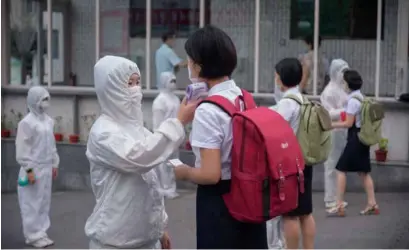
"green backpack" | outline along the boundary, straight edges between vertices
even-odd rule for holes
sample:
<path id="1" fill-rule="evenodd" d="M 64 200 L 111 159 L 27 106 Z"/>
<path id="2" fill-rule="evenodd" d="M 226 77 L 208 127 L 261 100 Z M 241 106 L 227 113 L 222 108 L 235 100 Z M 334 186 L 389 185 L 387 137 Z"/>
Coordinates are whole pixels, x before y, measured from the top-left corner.
<path id="1" fill-rule="evenodd" d="M 370 98 L 365 97 L 363 98 L 356 96 L 352 97 L 362 103 L 361 110 L 361 128 L 358 134 L 359 140 L 364 144 L 368 146 L 374 145 L 378 143 L 382 137 L 381 131 L 382 129 L 382 121 L 384 117 L 384 110 L 382 105 L 376 102 Z"/>
<path id="2" fill-rule="evenodd" d="M 301 105 L 301 110 L 299 127 L 297 133 L 297 138 L 302 149 L 305 161 L 307 165 L 315 165 L 324 162 L 328 157 L 331 146 L 331 135 L 330 131 L 332 128 L 331 118 L 327 110 L 317 102 L 311 102 L 304 95 L 302 102 L 296 95 L 290 95 L 286 97 L 295 101 Z"/>

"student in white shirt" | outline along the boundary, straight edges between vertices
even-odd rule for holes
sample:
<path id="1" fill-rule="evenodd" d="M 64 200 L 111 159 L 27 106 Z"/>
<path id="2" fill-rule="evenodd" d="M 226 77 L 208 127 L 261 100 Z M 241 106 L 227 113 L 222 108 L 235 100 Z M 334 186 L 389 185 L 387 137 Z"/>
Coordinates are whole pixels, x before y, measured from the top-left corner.
<path id="1" fill-rule="evenodd" d="M 312 212 L 312 177 L 313 171 L 312 166 L 305 166 L 304 172 L 305 184 L 304 193 L 300 193 L 299 196 L 298 207 L 287 214 L 283 215 L 284 229 L 286 244 L 288 249 L 298 249 L 299 245 L 299 235 L 300 229 L 302 234 L 302 243 L 304 249 L 311 249 L 314 247 L 315 227 L 315 221 Z M 291 95 L 296 97 L 302 101 L 302 95 L 299 90 L 299 84 L 302 78 L 302 66 L 298 59 L 294 58 L 285 58 L 275 65 L 275 82 L 279 85 L 280 89 L 283 93 L 283 97 L 273 109 L 282 115 L 284 119 L 288 121 L 294 132 L 296 134 L 299 127 L 300 113 L 301 106 L 294 100 L 286 97 Z"/>
<path id="2" fill-rule="evenodd" d="M 197 244 L 197 249 L 237 249 L 242 248 L 267 249 L 266 224 L 262 223 L 257 224 L 240 222 L 234 219 L 229 212 L 225 204 L 222 195 L 229 192 L 231 175 L 232 126 L 231 117 L 214 104 L 204 103 L 197 108 L 193 122 L 190 141 L 196 158 L 195 166 L 191 167 L 184 165 L 175 167 L 175 174 L 177 179 L 188 180 L 198 184 L 196 202 Z M 223 31 L 213 26 L 207 26 L 198 30 L 187 40 L 185 47 L 188 57 L 188 66 L 191 73 L 190 78 L 198 78 L 202 81 L 207 83 L 209 88 L 208 96 L 219 95 L 233 101 L 241 94 L 241 90 L 230 77 L 237 65 L 237 55 L 235 47 L 230 37 Z"/>
<path id="3" fill-rule="evenodd" d="M 363 82 L 359 73 L 354 70 L 348 70 L 344 72 L 344 86 L 345 90 L 348 94 L 348 100 L 345 107 L 346 117 L 346 121 L 333 122 L 333 128 L 348 128 L 347 144 L 337 164 L 336 168 L 338 171 L 337 177 L 338 187 L 338 205 L 332 209 L 328 211 L 331 215 L 345 216 L 343 204 L 346 182 L 346 172 L 356 172 L 361 177 L 367 196 L 367 207 L 359 213 L 362 215 L 379 214 L 379 208 L 376 202 L 374 188 L 373 180 L 370 174 L 371 170 L 370 155 L 370 147 L 365 145 L 359 140 L 358 136 L 361 126 L 361 101 L 364 97 L 360 90 Z"/>

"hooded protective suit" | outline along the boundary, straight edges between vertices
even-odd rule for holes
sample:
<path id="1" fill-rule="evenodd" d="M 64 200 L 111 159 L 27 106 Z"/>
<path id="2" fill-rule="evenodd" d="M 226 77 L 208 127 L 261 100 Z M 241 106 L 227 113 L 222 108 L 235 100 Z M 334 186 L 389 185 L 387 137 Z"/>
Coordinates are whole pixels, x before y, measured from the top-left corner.
<path id="1" fill-rule="evenodd" d="M 59 158 L 56 147 L 53 131 L 55 121 L 44 112 L 48 105 L 48 101 L 44 101 L 45 98 L 51 99 L 47 90 L 39 86 L 34 86 L 28 91 L 27 102 L 29 113 L 19 122 L 16 137 L 16 159 L 20 167 L 19 178 L 27 176 L 26 170 L 32 169 L 36 178 L 36 183 L 22 187 L 18 186 L 17 190 L 22 219 L 23 231 L 27 244 L 32 244 L 42 239 L 47 238 L 47 231 L 50 226 L 49 212 L 50 208 L 52 187 L 52 167 L 57 168 L 59 164 Z"/>
<path id="2" fill-rule="evenodd" d="M 152 109 L 153 117 L 153 129 L 156 130 L 160 126 L 162 122 L 169 118 L 176 118 L 179 108 L 180 104 L 180 100 L 173 92 L 176 88 L 176 79 L 175 75 L 171 72 L 163 72 L 160 77 L 161 84 L 162 88 L 160 93 L 155 99 L 153 103 Z M 156 171 L 161 184 L 162 193 L 166 196 L 170 198 L 176 196 L 176 183 L 173 169 L 168 166 L 164 163 L 154 169 Z M 178 153 L 176 151 L 170 158 L 178 158 Z"/>
<path id="3" fill-rule="evenodd" d="M 268 248 L 271 249 L 285 249 L 285 241 L 283 233 L 282 223 L 283 221 L 281 216 L 278 216 L 266 222 L 267 231 L 266 229 L 267 234 L 267 238 Z"/>
<path id="4" fill-rule="evenodd" d="M 165 161 L 183 141 L 185 134 L 183 126 L 178 119 L 169 119 L 163 122 L 153 134 L 143 127 L 142 104 L 142 93 L 140 87 L 128 88 L 128 82 L 131 75 L 136 73 L 140 75 L 137 65 L 128 59 L 114 56 L 105 56 L 97 62 L 94 68 L 94 77 L 96 93 L 101 110 L 101 114 L 91 128 L 88 140 L 86 155 L 90 163 L 90 173 L 92 189 L 96 199 L 96 204 L 93 212 L 86 222 L 85 233 L 90 239 L 90 248 L 155 248 L 160 247 L 159 240 L 163 235 L 167 222 L 163 196 L 158 191 L 159 185 L 156 173 L 150 170 Z"/>
<path id="5" fill-rule="evenodd" d="M 331 62 L 330 71 L 330 81 L 324 90 L 321 95 L 321 103 L 329 112 L 333 120 L 339 120 L 341 112 L 344 110 L 344 106 L 347 99 L 347 94 L 343 87 L 343 73 L 349 66 L 343 59 L 335 59 Z M 336 201 L 336 174 L 335 167 L 344 149 L 346 142 L 346 129 L 334 129 L 332 132 L 332 147 L 328 159 L 324 164 L 325 168 L 325 202 L 332 203 Z"/>

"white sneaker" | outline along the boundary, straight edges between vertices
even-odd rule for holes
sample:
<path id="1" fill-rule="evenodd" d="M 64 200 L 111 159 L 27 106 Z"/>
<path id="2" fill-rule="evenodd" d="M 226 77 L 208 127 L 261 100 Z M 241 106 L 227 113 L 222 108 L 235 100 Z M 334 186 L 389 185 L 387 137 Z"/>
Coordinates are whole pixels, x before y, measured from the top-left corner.
<path id="1" fill-rule="evenodd" d="M 330 209 L 335 207 L 337 206 L 337 202 L 333 201 L 335 202 L 326 202 L 325 205 L 326 209 Z M 342 205 L 344 209 L 345 208 L 348 206 L 348 203 L 344 201 Z"/>
<path id="2" fill-rule="evenodd" d="M 43 238 L 48 242 L 49 245 L 48 246 L 54 245 L 54 241 L 48 237 L 45 237 L 47 238 Z"/>
<path id="3" fill-rule="evenodd" d="M 50 245 L 46 238 L 41 238 L 43 239 L 40 239 L 30 244 L 31 245 L 36 248 L 44 248 L 48 246 L 50 246 Z"/>

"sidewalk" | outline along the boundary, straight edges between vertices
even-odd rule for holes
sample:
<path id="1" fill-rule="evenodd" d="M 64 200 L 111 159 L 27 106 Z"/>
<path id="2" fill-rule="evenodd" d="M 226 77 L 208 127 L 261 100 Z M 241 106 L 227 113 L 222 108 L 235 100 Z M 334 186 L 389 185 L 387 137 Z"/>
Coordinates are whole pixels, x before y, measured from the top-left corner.
<path id="1" fill-rule="evenodd" d="M 347 211 L 347 218 L 326 218 L 324 211 L 322 193 L 314 193 L 314 211 L 317 227 L 316 248 L 336 248 L 340 249 L 351 248 L 370 248 L 374 249 L 409 248 L 409 193 L 382 193 L 376 194 L 381 211 L 381 216 L 359 216 L 359 212 L 365 205 L 365 197 L 363 193 L 350 193 L 345 197 L 350 204 Z M 88 248 L 88 241 L 84 234 L 84 225 L 93 208 L 94 200 L 92 193 L 70 192 L 61 192 L 53 194 L 51 218 L 52 226 L 49 232 L 50 237 L 54 239 L 56 243 L 53 248 Z M 191 191 L 181 191 L 182 195 L 178 198 L 167 202 L 167 208 L 169 216 L 169 229 L 172 240 L 172 248 L 195 248 L 195 193 Z M 1 202 L 2 206 L 2 237 L 1 248 L 26 248 L 21 231 L 21 221 L 16 194 L 2 194 Z"/>

